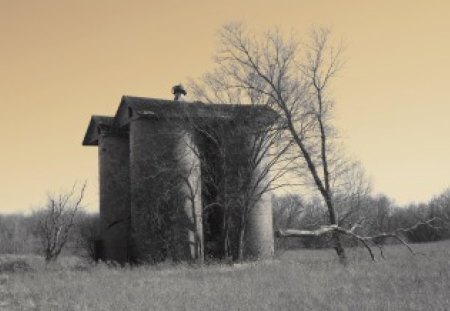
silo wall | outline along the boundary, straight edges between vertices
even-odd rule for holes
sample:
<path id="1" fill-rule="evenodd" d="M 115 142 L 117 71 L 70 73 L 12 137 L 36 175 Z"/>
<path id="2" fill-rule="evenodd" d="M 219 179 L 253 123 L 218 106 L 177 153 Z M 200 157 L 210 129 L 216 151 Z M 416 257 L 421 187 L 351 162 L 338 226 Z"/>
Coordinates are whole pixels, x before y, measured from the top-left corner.
<path id="1" fill-rule="evenodd" d="M 158 118 L 137 117 L 130 122 L 130 165 L 132 244 L 133 261 L 159 262 L 169 258 L 176 261 L 196 259 L 203 255 L 201 208 L 200 170 L 199 160 L 193 140 L 193 134 L 186 130 L 182 122 Z"/>
<path id="2" fill-rule="evenodd" d="M 270 174 L 269 160 L 267 156 L 267 151 L 264 140 L 263 134 L 255 134 L 255 130 L 250 130 L 248 135 L 244 140 L 247 147 L 246 152 L 251 169 L 250 173 L 251 187 L 254 194 L 254 201 L 252 200 L 248 215 L 247 223 L 245 255 L 247 258 L 260 259 L 270 259 L 274 254 L 273 214 L 272 209 L 271 194 L 269 190 Z"/>
<path id="3" fill-rule="evenodd" d="M 127 136 L 105 132 L 100 135 L 98 147 L 99 157 L 99 179 L 100 201 L 100 226 L 104 260 L 115 261 L 122 264 L 128 261 L 128 237 L 130 221 L 130 200 L 129 177 L 129 141 Z"/>
<path id="4" fill-rule="evenodd" d="M 192 259 L 202 262 L 204 257 L 202 211 L 201 166 L 199 152 L 196 142 L 196 133 L 186 124 L 182 127 L 176 125 L 174 133 L 175 151 L 174 155 L 176 163 L 178 190 L 175 197 L 179 197 L 179 204 L 182 210 L 176 212 L 179 216 L 179 221 L 174 222 L 175 230 L 178 234 L 176 240 L 179 250 L 175 257 Z"/>
<path id="5" fill-rule="evenodd" d="M 249 259 L 267 259 L 272 257 L 274 253 L 273 220 L 271 197 L 270 192 L 267 187 L 270 180 L 270 174 L 268 171 L 268 162 L 264 153 L 265 149 L 258 140 L 262 138 L 254 134 L 254 130 L 246 125 L 238 124 L 230 132 L 225 141 L 227 149 L 226 162 L 228 169 L 227 179 L 230 186 L 226 195 L 229 197 L 236 197 L 236 201 L 232 204 L 235 211 L 233 219 L 233 244 L 238 245 L 244 242 L 244 258 Z M 234 257 L 238 256 L 236 249 Z M 243 233 L 243 241 L 240 239 Z M 241 227 L 245 228 L 243 232 Z"/>

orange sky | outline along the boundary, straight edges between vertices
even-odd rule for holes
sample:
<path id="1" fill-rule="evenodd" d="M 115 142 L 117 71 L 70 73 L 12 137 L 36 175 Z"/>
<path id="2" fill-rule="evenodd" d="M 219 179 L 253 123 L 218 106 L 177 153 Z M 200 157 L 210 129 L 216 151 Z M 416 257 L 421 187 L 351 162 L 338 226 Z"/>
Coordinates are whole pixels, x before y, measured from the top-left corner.
<path id="1" fill-rule="evenodd" d="M 185 1 L 47 0 L 0 0 L 0 120 L 2 147 L 0 155 L 0 212 L 25 212 L 44 201 L 47 192 L 67 188 L 76 180 L 88 180 L 87 204 L 92 212 L 98 208 L 97 149 L 80 146 L 91 114 L 113 114 L 123 94 L 152 97 L 171 98 L 170 89 L 175 83 L 186 81 L 188 77 L 196 77 L 211 68 L 216 42 L 216 32 L 223 23 L 239 20 L 258 31 L 277 25 L 287 32 L 294 30 L 303 36 L 312 25 L 331 27 L 335 36 L 344 38 L 348 46 L 346 52 L 347 64 L 334 85 L 334 92 L 337 102 L 337 124 L 351 154 L 361 161 L 373 179 L 375 191 L 384 193 L 401 203 L 427 200 L 450 185 L 450 89 L 448 76 L 450 72 L 450 1 L 430 0 L 426 1 L 296 0 Z"/>

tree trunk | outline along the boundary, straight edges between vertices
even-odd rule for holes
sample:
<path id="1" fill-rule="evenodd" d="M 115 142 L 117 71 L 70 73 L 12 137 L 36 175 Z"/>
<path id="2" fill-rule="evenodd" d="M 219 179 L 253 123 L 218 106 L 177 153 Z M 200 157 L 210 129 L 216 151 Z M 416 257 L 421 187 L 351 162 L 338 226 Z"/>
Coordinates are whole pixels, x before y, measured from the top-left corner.
<path id="1" fill-rule="evenodd" d="M 347 259 L 344 247 L 342 245 L 339 234 L 337 233 L 333 233 L 333 240 L 335 245 L 335 249 L 339 258 L 339 260 L 342 264 L 346 264 L 347 263 Z"/>
<path id="2" fill-rule="evenodd" d="M 238 255 L 237 261 L 243 261 L 244 259 L 245 238 L 245 214 L 246 213 L 242 212 L 241 219 L 239 236 Z"/>
<path id="3" fill-rule="evenodd" d="M 339 234 L 335 232 L 333 235 L 332 239 L 334 244 L 334 247 L 341 263 L 346 264 L 346 259 L 347 259 L 344 247 L 342 245 Z M 329 193 L 327 193 L 327 195 L 325 199 L 329 213 L 329 218 L 331 226 L 332 225 L 338 225 L 338 223 L 335 211 L 332 200 L 329 195 Z"/>
<path id="4" fill-rule="evenodd" d="M 223 246 L 223 257 L 226 258 L 230 257 L 229 240 L 229 226 L 230 220 L 227 211 L 224 211 L 223 220 L 222 242 L 223 243 L 222 248 Z"/>

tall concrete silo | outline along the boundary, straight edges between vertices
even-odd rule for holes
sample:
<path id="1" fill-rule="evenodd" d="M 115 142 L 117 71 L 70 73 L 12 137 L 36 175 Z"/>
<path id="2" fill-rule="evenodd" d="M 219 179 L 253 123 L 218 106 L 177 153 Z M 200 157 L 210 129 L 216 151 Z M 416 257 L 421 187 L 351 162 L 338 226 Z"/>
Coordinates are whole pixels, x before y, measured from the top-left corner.
<path id="1" fill-rule="evenodd" d="M 264 113 L 262 117 L 255 116 L 257 107 L 253 107 L 253 114 L 240 114 L 235 116 L 230 124 L 231 129 L 224 142 L 227 150 L 225 161 L 229 171 L 226 177 L 229 181 L 228 195 L 236 198 L 232 208 L 236 210 L 235 214 L 233 238 L 235 246 L 244 243 L 243 256 L 248 259 L 267 259 L 272 257 L 274 253 L 274 245 L 271 194 L 268 189 L 270 180 L 270 169 L 267 159 L 267 151 L 264 146 L 265 134 L 264 128 L 270 121 L 270 112 L 268 121 Z M 244 240 L 240 242 L 241 236 L 243 234 Z M 238 256 L 236 248 L 234 256 Z"/>
<path id="2" fill-rule="evenodd" d="M 250 203 L 250 207 L 248 213 L 247 224 L 245 257 L 255 259 L 270 259 L 274 254 L 273 218 L 272 209 L 271 195 L 267 188 L 270 187 L 269 183 L 271 177 L 268 170 L 268 160 L 266 155 L 261 154 L 260 141 L 255 143 L 254 140 L 259 140 L 262 138 L 257 135 L 250 135 L 255 131 L 250 130 L 249 135 L 244 138 L 248 158 L 250 158 L 253 166 L 250 178 L 250 183 L 253 190 L 254 200 Z"/>
<path id="3" fill-rule="evenodd" d="M 201 201 L 201 174 L 198 153 L 194 140 L 196 135 L 184 121 L 180 114 L 171 115 L 166 111 L 161 109 L 161 105 L 146 106 L 145 110 L 131 103 L 128 107 L 129 120 L 130 152 L 131 221 L 132 251 L 135 261 L 151 261 L 156 262 L 169 258 L 173 260 L 195 260 L 203 257 L 203 239 Z"/>
<path id="4" fill-rule="evenodd" d="M 99 172 L 100 220 L 100 235 L 102 254 L 103 259 L 124 263 L 128 261 L 128 248 L 130 216 L 129 151 L 129 141 L 127 133 L 114 126 L 114 121 L 112 117 L 93 116 L 83 143 L 83 145 L 92 146 L 98 146 Z"/>

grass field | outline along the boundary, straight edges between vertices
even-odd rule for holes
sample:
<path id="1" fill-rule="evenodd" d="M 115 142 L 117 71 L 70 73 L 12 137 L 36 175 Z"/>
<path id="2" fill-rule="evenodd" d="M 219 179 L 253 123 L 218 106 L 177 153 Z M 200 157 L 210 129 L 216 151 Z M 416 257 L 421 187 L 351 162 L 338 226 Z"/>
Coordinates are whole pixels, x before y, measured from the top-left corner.
<path id="1" fill-rule="evenodd" d="M 227 265 L 212 265 L 203 267 L 162 265 L 156 267 L 114 268 L 103 264 L 89 265 L 76 258 L 63 258 L 56 264 L 47 267 L 39 257 L 2 256 L 0 262 L 0 310 L 450 310 L 450 242 L 412 245 L 416 251 L 425 254 L 413 256 L 402 246 L 389 246 L 386 251 L 386 259 L 372 262 L 365 251 L 359 248 L 349 250 L 349 266 L 339 265 L 332 250 L 306 250 L 286 252 L 273 261 L 231 266 Z"/>

